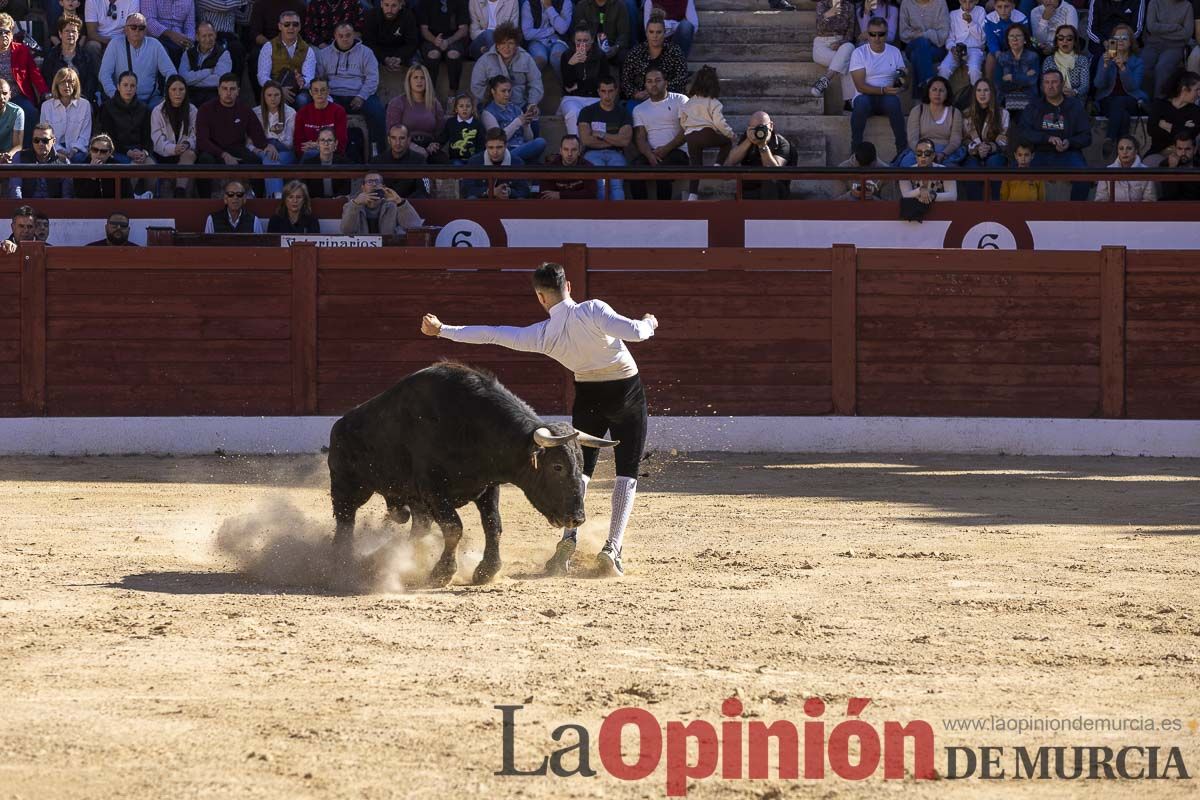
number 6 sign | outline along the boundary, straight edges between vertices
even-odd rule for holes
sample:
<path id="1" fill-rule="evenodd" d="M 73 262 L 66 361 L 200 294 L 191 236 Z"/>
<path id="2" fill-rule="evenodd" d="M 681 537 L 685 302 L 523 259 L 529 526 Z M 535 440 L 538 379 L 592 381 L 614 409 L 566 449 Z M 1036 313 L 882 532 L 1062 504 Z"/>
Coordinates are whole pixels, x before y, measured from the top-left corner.
<path id="1" fill-rule="evenodd" d="M 439 232 L 434 246 L 441 247 L 481 247 L 485 248 L 491 246 L 490 238 L 484 228 L 474 221 L 467 219 L 457 219 L 447 223 Z"/>

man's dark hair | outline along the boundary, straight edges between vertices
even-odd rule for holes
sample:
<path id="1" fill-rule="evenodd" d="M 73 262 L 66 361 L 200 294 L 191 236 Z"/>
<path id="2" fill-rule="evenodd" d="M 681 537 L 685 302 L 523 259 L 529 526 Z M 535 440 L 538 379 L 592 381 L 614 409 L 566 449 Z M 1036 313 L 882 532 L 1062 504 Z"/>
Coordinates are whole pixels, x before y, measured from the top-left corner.
<path id="1" fill-rule="evenodd" d="M 35 221 L 40 221 L 44 220 L 48 222 L 51 218 L 44 212 L 39 211 L 34 213 L 34 217 Z"/>
<path id="2" fill-rule="evenodd" d="M 1193 130 L 1182 128 L 1175 132 L 1172 139 L 1172 143 L 1184 141 L 1195 143 L 1196 136 Z"/>
<path id="3" fill-rule="evenodd" d="M 605 85 L 610 85 L 617 86 L 617 80 L 615 76 L 609 75 L 603 75 L 598 78 L 597 84 L 598 86 Z"/>
<path id="4" fill-rule="evenodd" d="M 493 40 L 494 44 L 499 44 L 510 41 L 518 43 L 521 41 L 521 31 L 516 25 L 510 22 L 503 22 L 494 29 L 493 36 Z"/>
<path id="5" fill-rule="evenodd" d="M 560 294 L 564 291 L 566 279 L 565 271 L 561 265 L 553 262 L 544 262 L 534 271 L 532 281 L 534 289 L 554 291 Z"/>
<path id="6" fill-rule="evenodd" d="M 230 82 L 240 85 L 240 79 L 233 71 L 220 76 L 219 80 L 219 84 Z"/>
<path id="7" fill-rule="evenodd" d="M 498 127 L 494 127 L 487 130 L 485 134 L 485 142 L 500 141 L 507 143 L 507 137 L 503 129 Z"/>
<path id="8" fill-rule="evenodd" d="M 107 218 L 105 222 L 109 222 L 115 217 L 122 217 L 127 221 L 131 220 L 130 219 L 129 215 L 122 211 L 111 211 Z"/>
<path id="9" fill-rule="evenodd" d="M 875 163 L 877 156 L 877 151 L 873 143 L 868 141 L 864 141 L 855 148 L 853 153 L 856 163 L 860 166 L 869 166 Z"/>
<path id="10" fill-rule="evenodd" d="M 562 142 L 572 140 L 579 144 L 581 143 L 579 136 L 575 134 L 564 134 L 560 140 L 560 146 Z"/>
<path id="11" fill-rule="evenodd" d="M 11 218 L 14 220 L 19 217 L 36 217 L 36 212 L 30 205 L 22 205 L 17 207 L 12 211 Z"/>
<path id="12" fill-rule="evenodd" d="M 657 72 L 665 81 L 665 72 L 661 68 L 655 67 L 651 67 L 646 70 L 644 74 L 644 79 L 652 73 Z"/>

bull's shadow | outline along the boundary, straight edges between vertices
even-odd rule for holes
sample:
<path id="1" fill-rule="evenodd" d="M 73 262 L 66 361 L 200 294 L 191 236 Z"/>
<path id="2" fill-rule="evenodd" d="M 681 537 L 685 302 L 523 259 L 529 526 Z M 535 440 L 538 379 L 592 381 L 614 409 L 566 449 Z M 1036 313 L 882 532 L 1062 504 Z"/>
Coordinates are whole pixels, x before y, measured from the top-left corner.
<path id="1" fill-rule="evenodd" d="M 136 573 L 124 576 L 120 581 L 104 584 L 104 588 L 121 589 L 142 592 L 181 595 L 294 595 L 319 596 L 342 596 L 348 594 L 324 587 L 312 586 L 271 585 L 252 579 L 241 573 L 233 571 L 160 571 Z"/>

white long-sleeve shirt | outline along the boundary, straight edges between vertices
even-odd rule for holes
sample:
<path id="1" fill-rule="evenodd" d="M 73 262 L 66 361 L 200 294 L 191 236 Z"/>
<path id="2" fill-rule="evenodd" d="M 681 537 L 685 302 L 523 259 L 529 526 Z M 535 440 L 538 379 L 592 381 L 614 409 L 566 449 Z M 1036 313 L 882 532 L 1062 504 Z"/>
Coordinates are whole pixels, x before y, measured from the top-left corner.
<path id="1" fill-rule="evenodd" d="M 452 341 L 474 344 L 495 344 L 519 351 L 541 353 L 554 359 L 573 372 L 577 382 L 597 382 L 623 379 L 638 375 L 638 367 L 623 341 L 645 341 L 653 336 L 654 328 L 648 321 L 631 319 L 618 314 L 604 301 L 594 300 L 577 303 L 568 298 L 551 307 L 549 319 L 526 327 L 500 326 L 459 326 L 443 325 L 439 335 Z"/>
<path id="2" fill-rule="evenodd" d="M 946 45 L 946 49 L 953 49 L 954 45 L 961 43 L 970 48 L 984 49 L 986 45 L 986 39 L 983 28 L 987 12 L 978 5 L 972 8 L 970 22 L 963 19 L 963 13 L 961 8 L 949 11 L 950 31 Z"/>

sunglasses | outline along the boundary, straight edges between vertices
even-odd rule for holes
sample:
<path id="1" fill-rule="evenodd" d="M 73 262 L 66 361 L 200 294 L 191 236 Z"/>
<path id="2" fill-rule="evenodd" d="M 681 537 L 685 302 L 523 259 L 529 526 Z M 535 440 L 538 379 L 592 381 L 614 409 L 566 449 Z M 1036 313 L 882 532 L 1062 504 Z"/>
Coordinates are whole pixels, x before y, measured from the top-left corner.
<path id="1" fill-rule="evenodd" d="M 932 157 L 934 154 L 934 150 L 918 150 L 914 151 L 916 156 L 921 157 Z"/>
<path id="2" fill-rule="evenodd" d="M 283 22 L 281 27 L 288 28 L 299 28 L 301 23 L 297 22 Z"/>
<path id="3" fill-rule="evenodd" d="M 225 197 L 230 198 L 242 198 L 246 195 L 244 191 L 237 192 L 233 191 L 225 191 Z"/>
<path id="4" fill-rule="evenodd" d="M 145 31 L 147 28 L 147 26 L 143 24 L 142 25 L 136 24 L 130 24 L 126 26 L 129 30 L 134 31 Z"/>
<path id="5" fill-rule="evenodd" d="M 885 32 L 868 32 L 868 38 L 886 38 L 887 34 L 885 30 Z"/>
<path id="6" fill-rule="evenodd" d="M 119 221 L 109 221 L 107 224 L 112 227 L 117 228 L 128 228 L 130 224 L 128 221 L 121 222 Z"/>
<path id="7" fill-rule="evenodd" d="M 1127 35 L 1116 35 L 1111 38 L 1115 41 L 1129 41 L 1130 37 Z"/>
<path id="8" fill-rule="evenodd" d="M 100 154 L 107 154 L 111 153 L 111 148 L 100 148 L 92 146 L 93 147 L 89 147 L 90 152 Z"/>
<path id="9" fill-rule="evenodd" d="M 106 13 L 109 18 L 114 19 L 118 19 L 118 12 L 116 2 L 110 2 Z"/>
<path id="10" fill-rule="evenodd" d="M 1076 36 L 1068 34 L 1069 35 L 1058 35 L 1055 37 L 1056 41 L 1074 41 Z"/>
<path id="11" fill-rule="evenodd" d="M 32 140 L 33 143 L 44 144 L 48 144 L 53 141 L 53 137 L 33 137 Z"/>

